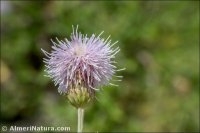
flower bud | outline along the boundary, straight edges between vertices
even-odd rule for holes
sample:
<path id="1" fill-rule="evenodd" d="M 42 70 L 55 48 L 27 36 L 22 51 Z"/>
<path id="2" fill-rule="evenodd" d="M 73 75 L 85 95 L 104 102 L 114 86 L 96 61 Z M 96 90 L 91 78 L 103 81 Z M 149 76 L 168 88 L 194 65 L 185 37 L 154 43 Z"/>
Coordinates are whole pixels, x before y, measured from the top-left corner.
<path id="1" fill-rule="evenodd" d="M 75 80 L 76 79 L 74 83 L 70 85 L 69 90 L 67 94 L 67 98 L 68 98 L 70 103 L 77 108 L 82 108 L 86 106 L 94 97 L 94 95 L 95 91 L 87 88 L 85 85 L 85 83 L 82 76 L 81 77 L 81 72 L 79 71 L 77 71 Z"/>
<path id="2" fill-rule="evenodd" d="M 89 90 L 88 89 L 84 87 L 79 87 L 81 88 L 73 88 L 73 89 L 71 88 L 68 93 L 67 96 L 68 99 L 71 104 L 77 108 L 83 108 L 91 102 L 94 97 L 94 93 L 93 95 L 94 92 L 89 92 Z"/>

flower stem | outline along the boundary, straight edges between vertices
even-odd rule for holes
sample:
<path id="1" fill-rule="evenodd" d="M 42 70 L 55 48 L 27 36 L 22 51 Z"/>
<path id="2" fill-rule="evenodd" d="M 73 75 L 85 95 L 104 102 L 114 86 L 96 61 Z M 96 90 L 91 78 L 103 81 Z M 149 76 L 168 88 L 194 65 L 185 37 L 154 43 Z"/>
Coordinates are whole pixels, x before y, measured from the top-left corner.
<path id="1" fill-rule="evenodd" d="M 82 132 L 83 128 L 84 112 L 84 109 L 80 108 L 78 108 L 78 123 L 77 132 L 80 133 Z"/>

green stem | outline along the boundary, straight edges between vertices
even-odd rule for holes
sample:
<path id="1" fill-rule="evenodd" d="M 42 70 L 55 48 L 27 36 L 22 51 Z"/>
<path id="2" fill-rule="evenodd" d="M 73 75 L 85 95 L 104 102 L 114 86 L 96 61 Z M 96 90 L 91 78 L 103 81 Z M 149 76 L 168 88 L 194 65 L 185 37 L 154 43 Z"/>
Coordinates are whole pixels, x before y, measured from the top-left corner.
<path id="1" fill-rule="evenodd" d="M 77 131 L 78 133 L 82 133 L 83 127 L 84 113 L 84 109 L 80 108 L 78 108 L 78 124 Z"/>

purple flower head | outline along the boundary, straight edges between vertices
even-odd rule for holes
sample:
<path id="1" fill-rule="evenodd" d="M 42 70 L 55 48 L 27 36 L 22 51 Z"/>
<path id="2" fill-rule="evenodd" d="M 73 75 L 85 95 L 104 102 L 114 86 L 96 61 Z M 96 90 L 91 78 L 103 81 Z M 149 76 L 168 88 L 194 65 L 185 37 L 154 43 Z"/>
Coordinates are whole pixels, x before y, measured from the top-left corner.
<path id="1" fill-rule="evenodd" d="M 105 40 L 100 37 L 103 32 L 96 37 L 94 34 L 89 38 L 85 35 L 78 33 L 78 25 L 75 31 L 73 27 L 73 32 L 71 35 L 71 40 L 65 39 L 65 41 L 59 40 L 57 38 L 57 43 L 51 40 L 54 45 L 52 47 L 53 50 L 49 53 L 43 50 L 42 50 L 46 56 L 44 60 L 46 68 L 46 72 L 48 73 L 48 76 L 54 80 L 55 85 L 59 85 L 58 92 L 66 94 L 72 88 L 77 87 L 78 84 L 86 88 L 92 92 L 101 86 L 108 84 L 114 74 L 118 71 L 114 63 L 117 63 L 113 60 L 116 54 L 120 51 L 119 47 L 113 49 L 113 47 L 117 42 L 111 44 L 110 36 Z M 119 75 L 115 77 L 120 77 Z"/>

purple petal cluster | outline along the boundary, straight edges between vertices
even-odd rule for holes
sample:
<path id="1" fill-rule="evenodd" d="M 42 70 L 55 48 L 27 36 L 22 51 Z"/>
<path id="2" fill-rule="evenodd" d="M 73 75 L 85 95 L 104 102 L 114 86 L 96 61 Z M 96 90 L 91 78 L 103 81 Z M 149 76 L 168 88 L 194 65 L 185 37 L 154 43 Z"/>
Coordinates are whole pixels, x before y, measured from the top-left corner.
<path id="1" fill-rule="evenodd" d="M 97 36 L 93 34 L 91 37 L 87 37 L 87 35 L 83 35 L 82 33 L 78 32 L 78 25 L 77 28 L 72 32 L 70 42 L 68 39 L 62 40 L 57 39 L 56 38 L 57 42 L 51 40 L 54 45 L 52 45 L 52 51 L 49 53 L 43 50 L 42 50 L 44 54 L 48 57 L 44 59 L 47 75 L 54 80 L 55 85 L 59 85 L 58 91 L 61 93 L 67 93 L 69 89 L 79 84 L 83 85 L 85 88 L 93 90 L 101 86 L 109 84 L 109 82 L 114 74 L 118 71 L 113 63 L 117 63 L 113 60 L 116 54 L 120 51 L 119 47 L 113 49 L 113 47 L 117 42 L 111 44 L 110 36 L 105 40 L 100 37 L 103 32 Z"/>

